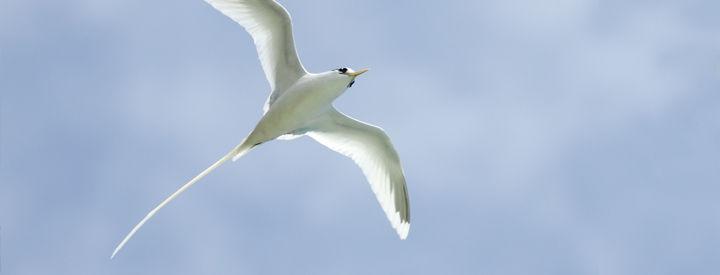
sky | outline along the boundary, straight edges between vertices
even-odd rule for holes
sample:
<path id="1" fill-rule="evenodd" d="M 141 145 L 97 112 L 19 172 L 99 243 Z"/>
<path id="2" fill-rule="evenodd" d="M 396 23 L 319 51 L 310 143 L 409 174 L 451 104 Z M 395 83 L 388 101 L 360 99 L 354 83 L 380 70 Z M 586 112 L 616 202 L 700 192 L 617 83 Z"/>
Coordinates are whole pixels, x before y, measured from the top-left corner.
<path id="1" fill-rule="evenodd" d="M 410 197 L 412 223 L 408 239 L 401 242 L 391 228 L 360 171 L 352 161 L 306 138 L 268 142 L 234 163 L 225 164 L 157 213 L 111 261 L 112 250 L 145 214 L 175 190 L 238 144 L 262 116 L 262 107 L 269 90 L 250 36 L 238 25 L 202 1 L 26 1 L 0 1 L 0 274 L 715 274 L 720 272 L 720 25 L 719 1 L 526 1 L 281 1 L 291 14 L 299 58 L 311 73 L 342 67 L 372 68 L 334 103 L 341 112 L 386 129 L 402 159 Z"/>

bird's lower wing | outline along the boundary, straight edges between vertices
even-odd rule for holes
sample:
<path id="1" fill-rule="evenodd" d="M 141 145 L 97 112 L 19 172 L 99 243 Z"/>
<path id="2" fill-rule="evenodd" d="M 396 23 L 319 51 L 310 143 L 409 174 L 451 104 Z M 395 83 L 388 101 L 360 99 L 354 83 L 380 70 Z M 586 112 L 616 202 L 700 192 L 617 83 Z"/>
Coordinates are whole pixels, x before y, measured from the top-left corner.
<path id="1" fill-rule="evenodd" d="M 296 80 L 307 74 L 298 57 L 295 46 L 293 37 L 291 19 L 285 8 L 274 0 L 204 0 L 215 8 L 245 28 L 252 37 L 256 46 L 260 61 L 272 91 L 265 108 L 265 112 L 271 103 L 280 96 L 278 91 L 283 91 Z"/>
<path id="2" fill-rule="evenodd" d="M 318 142 L 339 153 L 351 158 L 362 170 L 385 213 L 401 239 L 406 239 L 409 230 L 410 220 L 409 203 L 405 178 L 399 157 L 389 138 L 381 128 L 358 121 L 339 112 L 335 108 L 331 108 L 315 122 L 307 134 Z"/>

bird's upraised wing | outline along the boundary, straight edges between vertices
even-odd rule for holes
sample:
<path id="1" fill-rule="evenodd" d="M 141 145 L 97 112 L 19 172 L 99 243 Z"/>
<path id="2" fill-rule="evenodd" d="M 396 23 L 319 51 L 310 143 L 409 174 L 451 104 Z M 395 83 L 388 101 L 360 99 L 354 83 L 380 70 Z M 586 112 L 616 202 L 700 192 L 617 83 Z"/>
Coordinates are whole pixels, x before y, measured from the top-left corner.
<path id="1" fill-rule="evenodd" d="M 256 46 L 261 64 L 272 91 L 264 110 L 281 95 L 279 93 L 283 91 L 295 81 L 307 73 L 300 61 L 295 48 L 292 30 L 291 18 L 283 6 L 272 0 L 204 0 L 215 8 L 245 28 L 252 37 Z"/>
<path id="2" fill-rule="evenodd" d="M 349 157 L 361 168 L 386 215 L 402 240 L 406 239 L 409 230 L 410 222 L 409 204 L 405 178 L 398 155 L 389 138 L 381 128 L 358 121 L 339 112 L 334 107 L 322 115 L 307 134 L 318 142 L 339 153 Z"/>

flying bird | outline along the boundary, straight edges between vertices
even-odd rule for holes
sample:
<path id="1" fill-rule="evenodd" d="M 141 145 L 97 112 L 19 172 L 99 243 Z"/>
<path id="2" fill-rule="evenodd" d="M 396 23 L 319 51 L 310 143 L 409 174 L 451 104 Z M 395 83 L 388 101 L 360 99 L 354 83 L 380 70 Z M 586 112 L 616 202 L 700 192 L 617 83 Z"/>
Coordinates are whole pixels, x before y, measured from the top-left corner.
<path id="1" fill-rule="evenodd" d="M 274 139 L 291 139 L 307 135 L 329 148 L 352 159 L 361 169 L 391 224 L 401 239 L 406 239 L 410 224 L 409 203 L 405 178 L 399 157 L 389 138 L 381 128 L 353 119 L 334 108 L 333 101 L 353 85 L 357 77 L 370 69 L 356 71 L 344 67 L 320 73 L 310 73 L 305 70 L 298 57 L 294 43 L 290 16 L 283 6 L 272 0 L 205 0 L 212 6 L 242 26 L 253 38 L 264 73 L 269 83 L 271 92 L 264 105 L 264 114 L 255 127 L 241 143 L 216 162 L 196 176 L 152 210 L 137 224 L 115 249 L 111 257 L 112 259 L 142 225 L 146 222 L 160 209 L 206 175 L 230 159 L 237 160 L 259 145 Z"/>

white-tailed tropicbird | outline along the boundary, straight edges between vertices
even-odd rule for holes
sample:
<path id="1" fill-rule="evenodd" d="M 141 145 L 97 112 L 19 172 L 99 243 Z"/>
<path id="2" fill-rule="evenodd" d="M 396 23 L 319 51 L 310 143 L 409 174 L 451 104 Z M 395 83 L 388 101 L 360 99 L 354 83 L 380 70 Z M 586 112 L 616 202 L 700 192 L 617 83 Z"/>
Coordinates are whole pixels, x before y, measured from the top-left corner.
<path id="1" fill-rule="evenodd" d="M 298 58 L 293 39 L 291 19 L 285 8 L 273 0 L 205 0 L 212 6 L 245 28 L 253 38 L 266 77 L 270 85 L 271 92 L 264 106 L 264 115 L 246 138 L 226 155 L 192 179 L 146 215 L 117 246 L 111 257 L 112 259 L 138 229 L 160 209 L 200 179 L 230 159 L 235 161 L 260 144 L 275 139 L 289 139 L 307 135 L 331 149 L 352 159 L 362 170 L 392 226 L 403 240 L 407 237 L 410 224 L 409 205 L 405 178 L 398 155 L 390 140 L 381 128 L 356 120 L 341 113 L 333 107 L 332 102 L 354 83 L 355 78 L 370 69 L 357 71 L 347 68 L 341 68 L 317 74 L 307 72 Z"/>

